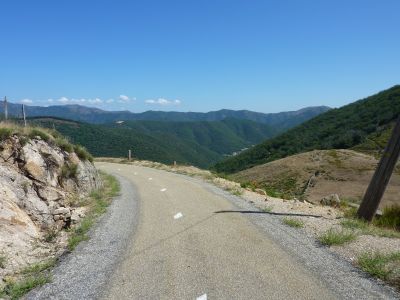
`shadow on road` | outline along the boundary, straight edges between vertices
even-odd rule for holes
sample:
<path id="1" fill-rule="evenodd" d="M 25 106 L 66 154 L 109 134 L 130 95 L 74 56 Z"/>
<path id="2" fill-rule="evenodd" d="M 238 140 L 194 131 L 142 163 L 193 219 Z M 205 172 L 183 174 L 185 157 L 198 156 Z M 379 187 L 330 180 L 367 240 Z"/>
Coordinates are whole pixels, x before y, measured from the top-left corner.
<path id="1" fill-rule="evenodd" d="M 293 214 L 289 213 L 278 213 L 274 212 L 258 211 L 253 211 L 235 210 L 223 210 L 219 211 L 215 211 L 214 213 L 232 213 L 251 214 L 268 214 L 272 215 L 289 216 L 297 216 L 306 217 L 323 218 L 323 216 L 317 215 L 302 214 L 294 213 Z"/>

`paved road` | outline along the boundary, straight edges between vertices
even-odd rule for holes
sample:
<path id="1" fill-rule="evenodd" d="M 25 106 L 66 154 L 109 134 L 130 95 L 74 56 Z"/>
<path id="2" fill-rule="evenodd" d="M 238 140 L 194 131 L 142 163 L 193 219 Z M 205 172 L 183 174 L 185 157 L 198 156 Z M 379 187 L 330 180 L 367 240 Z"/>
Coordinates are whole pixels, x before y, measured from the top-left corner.
<path id="1" fill-rule="evenodd" d="M 243 214 L 227 213 L 215 213 L 219 211 L 233 211 L 238 209 L 224 197 L 209 190 L 197 182 L 169 173 L 146 168 L 123 165 L 101 164 L 100 168 L 109 172 L 116 172 L 135 183 L 140 200 L 140 209 L 139 224 L 136 234 L 129 247 L 125 258 L 116 271 L 103 299 L 194 299 L 206 294 L 209 299 L 333 299 L 340 294 L 329 289 L 317 274 L 313 274 L 252 223 Z"/>
<path id="2" fill-rule="evenodd" d="M 308 238 L 298 230 L 283 226 L 279 217 L 258 213 L 252 205 L 215 187 L 192 178 L 143 167 L 105 163 L 97 163 L 98 168 L 115 175 L 121 180 L 123 195 L 114 202 L 106 216 L 96 228 L 89 241 L 83 243 L 54 270 L 54 282 L 29 294 L 27 299 L 252 299 L 395 299 L 398 295 L 390 289 L 366 277 L 350 265 L 339 259 L 324 248 L 317 247 L 314 240 Z M 236 213 L 239 211 L 256 213 Z"/>

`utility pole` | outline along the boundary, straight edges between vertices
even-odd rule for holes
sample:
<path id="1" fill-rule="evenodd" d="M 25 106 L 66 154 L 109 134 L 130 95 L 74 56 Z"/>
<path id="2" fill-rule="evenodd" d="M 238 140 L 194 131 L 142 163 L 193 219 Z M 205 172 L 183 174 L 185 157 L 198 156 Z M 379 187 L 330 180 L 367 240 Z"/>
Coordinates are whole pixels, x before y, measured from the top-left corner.
<path id="1" fill-rule="evenodd" d="M 130 162 L 131 158 L 131 150 L 128 150 L 128 159 Z"/>
<path id="2" fill-rule="evenodd" d="M 5 119 L 7 122 L 8 118 L 8 107 L 7 98 L 5 95 L 4 100 L 4 109 Z"/>
<path id="3" fill-rule="evenodd" d="M 24 122 L 24 126 L 25 128 L 27 124 L 26 123 L 26 117 L 25 110 L 25 106 L 26 105 L 22 104 L 22 113 Z"/>
<path id="4" fill-rule="evenodd" d="M 357 212 L 358 217 L 367 221 L 371 222 L 376 213 L 383 195 L 388 184 L 396 164 L 400 155 L 400 117 L 399 117 L 386 147 L 365 194 L 364 198 Z"/>

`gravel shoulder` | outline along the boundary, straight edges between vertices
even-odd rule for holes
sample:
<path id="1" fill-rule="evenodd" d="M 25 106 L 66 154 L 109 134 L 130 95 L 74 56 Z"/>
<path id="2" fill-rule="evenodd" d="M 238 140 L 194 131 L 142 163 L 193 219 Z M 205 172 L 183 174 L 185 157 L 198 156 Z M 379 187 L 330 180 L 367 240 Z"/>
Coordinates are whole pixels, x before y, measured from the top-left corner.
<path id="1" fill-rule="evenodd" d="M 25 299 L 66 299 L 70 300 L 77 299 L 98 299 L 107 284 L 112 273 L 116 266 L 122 258 L 129 242 L 132 240 L 138 220 L 138 204 L 136 190 L 133 184 L 117 174 L 112 174 L 120 181 L 121 189 L 121 195 L 115 198 L 105 215 L 100 218 L 98 222 L 89 233 L 90 239 L 79 244 L 77 248 L 72 252 L 63 256 L 52 272 L 53 281 L 39 289 L 35 289 L 25 296 Z"/>

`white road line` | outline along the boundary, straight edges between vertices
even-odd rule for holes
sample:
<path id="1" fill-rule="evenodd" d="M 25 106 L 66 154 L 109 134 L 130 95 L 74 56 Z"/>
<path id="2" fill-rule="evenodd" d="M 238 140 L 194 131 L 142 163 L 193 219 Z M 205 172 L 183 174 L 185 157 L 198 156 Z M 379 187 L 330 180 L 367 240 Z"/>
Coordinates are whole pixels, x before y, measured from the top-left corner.
<path id="1" fill-rule="evenodd" d="M 207 294 L 204 294 L 196 298 L 196 300 L 207 300 Z"/>
<path id="2" fill-rule="evenodd" d="M 137 175 L 137 172 L 134 172 L 134 175 Z"/>
<path id="3" fill-rule="evenodd" d="M 168 189 L 164 188 L 159 191 L 164 192 Z"/>
<path id="4" fill-rule="evenodd" d="M 153 179 L 151 177 L 147 179 L 151 181 Z"/>
<path id="5" fill-rule="evenodd" d="M 175 216 L 174 214 L 174 219 L 178 219 L 184 216 L 183 215 L 181 212 L 178 212 Z"/>
<path id="6" fill-rule="evenodd" d="M 121 171 L 121 169 L 119 168 L 116 170 Z"/>

